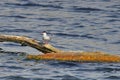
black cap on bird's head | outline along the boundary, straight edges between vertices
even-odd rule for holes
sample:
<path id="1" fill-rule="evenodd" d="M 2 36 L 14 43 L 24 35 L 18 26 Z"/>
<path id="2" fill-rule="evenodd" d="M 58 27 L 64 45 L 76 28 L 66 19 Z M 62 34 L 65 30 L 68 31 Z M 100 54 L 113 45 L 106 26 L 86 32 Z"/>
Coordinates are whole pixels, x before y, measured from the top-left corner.
<path id="1" fill-rule="evenodd" d="M 45 31 L 41 32 L 44 33 L 48 33 Z"/>
<path id="2" fill-rule="evenodd" d="M 48 33 L 45 31 L 43 31 L 42 34 L 44 33 Z"/>

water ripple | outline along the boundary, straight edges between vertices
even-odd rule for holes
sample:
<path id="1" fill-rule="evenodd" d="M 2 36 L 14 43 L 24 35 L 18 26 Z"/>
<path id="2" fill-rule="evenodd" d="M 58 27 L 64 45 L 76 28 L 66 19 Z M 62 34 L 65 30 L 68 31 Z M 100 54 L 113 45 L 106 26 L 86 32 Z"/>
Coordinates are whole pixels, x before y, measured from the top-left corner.
<path id="1" fill-rule="evenodd" d="M 78 80 L 80 79 L 74 76 L 68 75 L 64 75 L 62 76 L 54 76 L 57 78 L 61 78 L 61 80 Z"/>
<path id="2" fill-rule="evenodd" d="M 30 78 L 26 78 L 19 76 L 5 76 L 7 77 L 3 77 L 0 79 L 11 80 L 28 80 Z"/>
<path id="3" fill-rule="evenodd" d="M 50 65 L 56 67 L 54 66 L 58 66 L 61 67 L 59 66 L 64 67 L 74 67 L 79 66 L 74 62 L 59 62 L 55 61 L 57 62 L 52 63 L 54 62 L 49 63 Z"/>
<path id="4" fill-rule="evenodd" d="M 46 4 L 42 4 L 30 2 L 26 2 L 28 3 L 7 3 L 4 5 L 9 5 L 13 6 L 11 5 L 15 6 L 28 7 L 38 7 L 51 8 L 63 9 L 64 8 L 58 5 Z"/>
<path id="5" fill-rule="evenodd" d="M 108 76 L 110 77 L 106 77 L 105 79 L 114 80 L 119 80 L 120 78 L 119 76 Z"/>
<path id="6" fill-rule="evenodd" d="M 120 45 L 118 44 L 120 44 L 120 40 L 117 41 L 109 43 L 112 44 Z"/>
<path id="7" fill-rule="evenodd" d="M 100 36 L 100 38 L 91 34 L 83 34 L 85 35 L 81 35 L 81 37 L 91 39 L 103 41 L 107 41 L 107 39 L 105 38 L 101 38 Z"/>
<path id="8" fill-rule="evenodd" d="M 94 12 L 92 11 L 97 12 L 95 11 L 99 12 L 97 11 L 103 11 L 103 10 L 95 8 L 91 8 L 87 7 L 88 8 L 84 7 L 73 6 L 70 10 L 73 10 L 75 12 L 84 12 L 85 13 Z"/>
<path id="9" fill-rule="evenodd" d="M 4 30 L 0 30 L 0 32 L 21 32 L 28 33 L 33 32 L 31 30 L 21 29 L 2 29 Z"/>
<path id="10" fill-rule="evenodd" d="M 19 18 L 23 19 L 27 17 L 25 17 L 20 15 L 15 15 L 17 16 L 6 16 L 4 17 L 15 18 Z"/>
<path id="11" fill-rule="evenodd" d="M 108 68 L 102 67 L 104 68 L 99 67 L 101 68 L 96 68 L 96 71 L 100 71 L 109 72 L 116 71 L 120 71 L 120 69 L 118 68 Z"/>
<path id="12" fill-rule="evenodd" d="M 52 21 L 56 21 L 65 23 L 65 21 L 59 18 L 35 18 L 39 20 Z"/>
<path id="13" fill-rule="evenodd" d="M 6 34 L 23 35 L 31 37 L 35 39 L 40 40 L 42 39 L 42 35 L 40 35 L 40 32 L 44 31 L 44 30 L 48 32 L 48 33 L 51 37 L 52 38 L 50 43 L 63 50 L 71 50 L 94 51 L 104 51 L 109 53 L 118 54 L 120 53 L 120 41 L 119 37 L 120 33 L 120 9 L 119 0 L 1 0 L 0 3 L 0 34 Z M 12 43 L 2 43 L 4 44 L 0 44 L 0 80 L 119 80 L 120 78 L 119 76 L 120 72 L 120 64 L 118 63 L 82 63 L 76 62 L 54 61 L 40 60 L 42 61 L 29 60 L 25 59 L 25 55 L 33 53 L 34 54 L 39 54 L 39 52 L 36 53 L 26 46 L 21 48 L 18 44 Z M 24 53 L 21 51 L 25 51 L 26 49 L 27 53 Z M 20 52 L 15 51 L 20 49 Z"/>
<path id="14" fill-rule="evenodd" d="M 58 36 L 62 36 L 75 37 L 80 37 L 80 35 L 74 34 L 72 34 L 68 33 L 70 34 L 64 33 L 56 33 L 54 34 Z"/>

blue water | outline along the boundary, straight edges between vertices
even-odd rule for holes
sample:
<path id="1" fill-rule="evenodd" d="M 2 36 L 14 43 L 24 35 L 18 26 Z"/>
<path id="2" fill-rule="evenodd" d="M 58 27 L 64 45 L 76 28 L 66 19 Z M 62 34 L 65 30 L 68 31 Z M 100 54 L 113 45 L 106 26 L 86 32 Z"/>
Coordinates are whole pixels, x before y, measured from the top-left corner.
<path id="1" fill-rule="evenodd" d="M 50 43 L 54 46 L 60 49 L 67 51 L 75 50 L 90 51 L 101 51 L 106 52 L 112 54 L 120 54 L 120 0 L 1 0 L 0 3 L 0 34 L 21 35 L 27 36 L 35 39 L 40 41 L 42 40 L 41 36 L 41 32 L 43 31 L 47 31 L 51 37 L 52 39 Z M 120 80 L 120 64 L 118 63 L 87 63 L 71 62 L 49 61 L 42 61 L 26 60 L 24 54 L 22 53 L 29 54 L 42 54 L 36 50 L 29 47 L 23 46 L 22 47 L 18 44 L 14 43 L 3 42 L 5 43 L 0 43 L 0 80 Z"/>

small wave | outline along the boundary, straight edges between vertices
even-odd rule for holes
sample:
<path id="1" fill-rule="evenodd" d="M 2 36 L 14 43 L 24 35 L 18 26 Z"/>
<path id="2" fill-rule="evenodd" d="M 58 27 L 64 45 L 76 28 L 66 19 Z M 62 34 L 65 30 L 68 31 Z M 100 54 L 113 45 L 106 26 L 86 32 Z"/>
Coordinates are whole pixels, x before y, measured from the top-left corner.
<path id="1" fill-rule="evenodd" d="M 81 36 L 76 34 L 72 34 L 62 33 L 55 33 L 55 35 L 59 36 L 63 36 L 74 37 L 79 37 Z"/>
<path id="2" fill-rule="evenodd" d="M 11 80 L 29 80 L 29 78 L 25 78 L 20 76 L 5 76 L 7 77 L 3 77 L 0 79 Z"/>
<path id="3" fill-rule="evenodd" d="M 109 43 L 112 44 L 120 44 L 120 39 L 119 41 Z"/>
<path id="4" fill-rule="evenodd" d="M 120 20 L 116 19 L 111 19 L 107 21 L 109 22 L 113 22 L 120 21 Z"/>
<path id="5" fill-rule="evenodd" d="M 34 72 L 35 70 L 35 72 L 41 70 L 43 68 L 34 68 L 36 69 L 32 69 L 30 70 Z"/>
<path id="6" fill-rule="evenodd" d="M 65 67 L 63 68 L 67 67 L 66 68 L 72 67 L 71 68 L 79 66 L 80 65 L 76 63 L 78 62 L 69 62 L 65 61 L 67 62 L 62 61 L 58 61 L 52 60 L 54 61 L 49 61 L 49 65 L 51 66 L 58 67 L 59 66 L 61 68 Z M 55 73 L 56 73 L 56 72 L 55 71 Z M 58 71 L 58 73 L 59 73 L 59 72 Z"/>
<path id="7" fill-rule="evenodd" d="M 14 66 L 6 66 L 7 68 L 12 69 L 17 69 L 15 70 L 19 69 L 23 69 L 25 68 Z"/>
<path id="8" fill-rule="evenodd" d="M 120 69 L 118 68 L 108 68 L 102 67 L 104 68 L 96 68 L 96 71 L 100 71 L 109 72 L 116 71 L 120 71 Z"/>
<path id="9" fill-rule="evenodd" d="M 74 24 L 70 24 L 73 25 L 74 27 L 83 28 L 86 26 L 79 24 L 81 23 L 72 23 Z"/>
<path id="10" fill-rule="evenodd" d="M 65 22 L 65 21 L 59 18 L 36 18 L 39 20 L 52 21 Z"/>
<path id="11" fill-rule="evenodd" d="M 107 6 L 107 8 L 115 8 L 120 9 L 120 5 L 119 5 L 115 4 L 117 5 Z"/>
<path id="12" fill-rule="evenodd" d="M 120 78 L 119 76 L 110 76 L 105 78 L 105 79 L 109 79 L 112 80 L 114 79 L 117 80 L 115 79 L 119 80 Z"/>
<path id="13" fill-rule="evenodd" d="M 16 27 L 15 26 L 11 26 L 7 25 L 9 26 L 0 26 L 1 29 L 5 29 L 9 28 L 10 29 L 11 27 L 11 29 Z"/>
<path id="14" fill-rule="evenodd" d="M 104 33 L 106 34 L 110 34 L 111 35 L 115 34 L 119 32 L 119 30 L 111 30 L 111 31 Z"/>
<path id="15" fill-rule="evenodd" d="M 15 43 L 9 43 L 5 44 L 4 42 L 4 45 L 9 46 L 21 46 L 19 44 Z"/>
<path id="16" fill-rule="evenodd" d="M 100 37 L 93 36 L 90 34 L 83 34 L 85 35 L 81 35 L 81 37 L 85 38 L 98 40 L 107 41 L 107 39 L 103 38 L 98 38 Z"/>
<path id="17" fill-rule="evenodd" d="M 86 26 L 80 25 L 78 25 L 74 27 L 83 28 Z"/>
<path id="18" fill-rule="evenodd" d="M 0 32 L 26 32 L 24 33 L 28 32 L 27 33 L 33 32 L 31 30 L 21 29 L 2 29 L 4 30 L 0 30 Z"/>
<path id="19" fill-rule="evenodd" d="M 61 76 L 53 76 L 58 79 L 59 78 L 61 78 L 61 80 L 80 80 L 80 79 L 74 76 L 70 75 L 65 75 Z"/>
<path id="20" fill-rule="evenodd" d="M 91 71 L 89 72 L 96 71 L 95 69 L 89 69 L 85 68 L 85 69 L 82 68 L 80 69 L 75 70 L 78 71 L 88 72 Z"/>
<path id="21" fill-rule="evenodd" d="M 31 30 L 21 29 L 16 29 L 13 31 L 20 32 L 33 32 Z"/>
<path id="22" fill-rule="evenodd" d="M 104 29 L 102 30 L 106 29 L 104 30 L 110 30 L 112 28 L 108 27 L 104 27 L 99 29 Z"/>
<path id="23" fill-rule="evenodd" d="M 118 14 L 119 15 L 115 14 L 108 14 L 110 15 L 105 17 L 114 18 L 118 18 L 119 20 L 120 15 Z"/>
<path id="24" fill-rule="evenodd" d="M 4 49 L 0 48 L 0 52 L 1 51 Z"/>
<path id="25" fill-rule="evenodd" d="M 90 8 L 86 7 L 88 8 L 83 7 L 73 6 L 72 9 L 74 12 L 86 12 L 87 13 L 93 11 L 103 11 L 103 10 L 95 8 Z"/>
<path id="26" fill-rule="evenodd" d="M 26 17 L 19 15 L 15 15 L 17 16 L 6 16 L 4 17 L 8 17 L 19 18 L 26 18 Z"/>
<path id="27" fill-rule="evenodd" d="M 58 5 L 46 4 L 42 4 L 30 2 L 26 2 L 28 3 L 6 3 L 6 5 L 10 5 L 19 6 L 32 7 L 47 7 L 52 8 L 63 9 L 63 7 Z"/>
<path id="28" fill-rule="evenodd" d="M 80 80 L 80 79 L 74 76 L 68 75 L 64 75 L 62 79 L 63 80 Z"/>

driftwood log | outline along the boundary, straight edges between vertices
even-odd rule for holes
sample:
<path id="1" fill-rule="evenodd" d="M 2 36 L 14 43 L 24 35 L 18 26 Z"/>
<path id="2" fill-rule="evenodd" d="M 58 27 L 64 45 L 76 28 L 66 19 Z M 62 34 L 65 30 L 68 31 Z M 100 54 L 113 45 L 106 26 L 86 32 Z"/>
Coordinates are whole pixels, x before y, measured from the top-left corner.
<path id="1" fill-rule="evenodd" d="M 29 59 L 44 60 L 55 60 L 68 61 L 72 61 L 87 62 L 120 62 L 120 55 L 115 55 L 102 52 L 85 52 L 69 51 L 63 51 L 56 48 L 49 44 L 43 44 L 43 43 L 38 41 L 31 38 L 25 37 L 26 36 L 21 36 L 5 35 L 0 35 L 0 42 L 11 42 L 20 43 L 20 44 L 29 46 L 34 48 L 38 50 L 43 53 L 45 54 L 35 55 L 27 55 L 28 60 Z"/>

